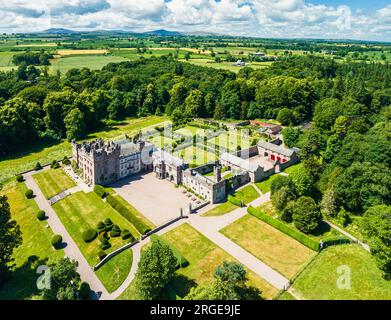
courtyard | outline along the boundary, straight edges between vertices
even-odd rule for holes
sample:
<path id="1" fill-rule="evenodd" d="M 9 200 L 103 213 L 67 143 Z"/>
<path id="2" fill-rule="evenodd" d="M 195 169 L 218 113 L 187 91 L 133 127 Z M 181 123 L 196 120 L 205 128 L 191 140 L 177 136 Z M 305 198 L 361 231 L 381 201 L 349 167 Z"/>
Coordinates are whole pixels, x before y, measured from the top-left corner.
<path id="1" fill-rule="evenodd" d="M 111 185 L 112 189 L 121 196 L 139 211 L 147 218 L 157 226 L 161 225 L 179 216 L 181 207 L 184 214 L 188 214 L 189 202 L 194 207 L 200 200 L 195 196 L 187 192 L 183 188 L 177 187 L 167 180 L 160 180 L 156 177 L 155 173 L 151 172 L 146 174 L 142 173 L 119 181 Z"/>

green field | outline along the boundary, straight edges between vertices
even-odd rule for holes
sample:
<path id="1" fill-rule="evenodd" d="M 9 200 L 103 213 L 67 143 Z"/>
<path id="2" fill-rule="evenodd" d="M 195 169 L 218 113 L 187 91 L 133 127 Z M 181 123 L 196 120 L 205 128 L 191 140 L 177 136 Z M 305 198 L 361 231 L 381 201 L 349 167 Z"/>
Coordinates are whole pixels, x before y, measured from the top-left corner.
<path id="1" fill-rule="evenodd" d="M 12 63 L 12 59 L 15 54 L 15 52 L 0 52 L 0 67 L 14 67 L 14 64 Z"/>
<path id="2" fill-rule="evenodd" d="M 175 151 L 173 154 L 178 157 L 182 158 L 188 163 L 192 166 L 197 166 L 202 165 L 206 163 L 214 161 L 217 159 L 216 155 L 212 153 L 197 147 L 192 147 L 192 146 L 178 151 Z"/>
<path id="3" fill-rule="evenodd" d="M 248 185 L 248 186 L 236 191 L 232 194 L 233 197 L 244 202 L 246 204 L 248 204 L 259 197 L 259 193 L 256 191 L 252 185 Z M 225 202 L 215 207 L 203 214 L 201 215 L 205 217 L 212 216 L 218 216 L 226 214 L 238 208 L 237 206 L 228 201 Z"/>
<path id="4" fill-rule="evenodd" d="M 18 224 L 22 233 L 23 243 L 12 253 L 15 260 L 15 268 L 10 281 L 6 282 L 3 288 L 0 292 L 0 299 L 35 299 L 39 298 L 39 292 L 36 286 L 37 277 L 36 268 L 40 265 L 47 265 L 61 258 L 64 254 L 62 250 L 54 250 L 50 242 L 53 234 L 50 228 L 46 228 L 47 221 L 39 221 L 36 217 L 36 213 L 40 210 L 33 199 L 27 200 L 24 192 L 28 189 L 24 183 L 18 183 L 13 180 L 5 185 L 1 193 L 7 195 L 11 210 L 11 216 Z"/>
<path id="5" fill-rule="evenodd" d="M 127 249 L 112 258 L 100 268 L 96 272 L 96 274 L 102 282 L 106 289 L 111 293 L 117 289 L 124 281 L 127 277 L 130 271 L 132 265 L 133 257 L 133 252 L 131 249 Z"/>
<path id="6" fill-rule="evenodd" d="M 54 196 L 61 192 L 76 186 L 76 183 L 60 168 L 58 169 L 49 169 L 33 175 L 33 177 L 36 182 L 46 198 L 49 199 Z"/>
<path id="7" fill-rule="evenodd" d="M 127 59 L 121 57 L 108 55 L 79 55 L 77 56 L 62 57 L 60 58 L 54 59 L 51 61 L 51 65 L 49 69 L 50 73 L 54 74 L 59 71 L 64 74 L 71 69 L 77 68 L 79 69 L 84 68 L 88 68 L 91 70 L 95 70 L 102 69 L 106 65 L 110 63 L 118 63 L 123 61 L 127 61 Z"/>
<path id="8" fill-rule="evenodd" d="M 250 147 L 250 139 L 252 138 L 244 137 L 240 134 L 239 134 L 235 131 L 231 131 L 229 132 L 220 134 L 218 137 L 212 138 L 209 142 L 220 147 L 226 148 L 232 151 L 236 151 L 240 145 L 241 149 L 246 149 Z"/>
<path id="9" fill-rule="evenodd" d="M 260 191 L 264 194 L 270 192 L 271 185 L 274 179 L 276 179 L 279 175 L 277 174 L 275 174 L 264 180 L 260 182 L 255 183 L 255 184 Z"/>
<path id="10" fill-rule="evenodd" d="M 290 279 L 306 265 L 315 254 L 315 252 L 309 249 L 295 240 L 269 225 L 263 222 L 255 217 L 250 215 L 246 215 L 220 231 L 223 234 L 269 266 L 277 271 L 289 279 Z"/>
<path id="11" fill-rule="evenodd" d="M 205 285 L 210 283 L 213 279 L 214 269 L 224 261 L 234 261 L 236 260 L 223 250 L 186 223 L 166 233 L 162 237 L 171 243 L 175 244 L 175 246 L 185 257 L 189 262 L 189 266 L 178 270 L 177 275 L 170 285 L 181 298 L 185 297 L 191 288 L 196 285 Z M 265 299 L 271 299 L 276 296 L 277 290 L 252 272 L 248 271 L 248 284 L 255 287 L 261 291 L 261 296 Z M 134 281 L 123 293 L 119 298 L 122 300 L 131 300 L 136 298 L 135 293 Z"/>
<path id="12" fill-rule="evenodd" d="M 391 300 L 391 282 L 383 279 L 381 272 L 377 267 L 371 254 L 358 245 L 352 244 L 350 245 L 341 245 L 329 247 L 320 253 L 310 265 L 296 280 L 293 284 L 293 288 L 302 295 L 305 299 L 312 300 Z M 338 272 L 339 267 L 350 270 L 350 288 L 339 289 L 337 285 L 338 278 L 343 274 Z"/>
<path id="13" fill-rule="evenodd" d="M 69 142 L 65 140 L 62 141 L 57 143 L 47 143 L 43 142 L 24 148 L 23 152 L 13 154 L 6 157 L 0 158 L 0 182 L 3 182 L 20 172 L 33 169 L 36 163 L 39 162 L 43 165 L 51 163 L 54 160 L 59 160 L 66 156 L 71 156 L 71 146 Z M 162 123 L 166 123 L 168 118 L 163 116 L 149 116 L 151 117 L 137 118 L 129 118 L 118 122 L 113 125 L 107 126 L 92 134 L 88 135 L 87 139 L 91 140 L 96 138 L 109 139 L 117 137 L 125 133 L 130 134 L 135 134 L 140 130 L 146 128 L 152 129 L 155 126 Z"/>
<path id="14" fill-rule="evenodd" d="M 96 194 L 93 192 L 88 193 L 78 192 L 67 197 L 53 205 L 53 207 L 63 224 L 74 240 L 90 265 L 93 266 L 99 262 L 98 254 L 100 241 L 97 239 L 90 243 L 85 243 L 82 237 L 83 231 L 90 229 L 96 229 L 98 222 L 103 221 L 107 218 L 110 218 L 114 224 L 119 226 L 121 230 L 126 229 L 130 230 L 132 226 L 129 222 L 113 209 Z M 112 251 L 126 244 L 129 241 L 119 238 L 110 238 L 110 242 L 112 246 L 107 252 Z"/>

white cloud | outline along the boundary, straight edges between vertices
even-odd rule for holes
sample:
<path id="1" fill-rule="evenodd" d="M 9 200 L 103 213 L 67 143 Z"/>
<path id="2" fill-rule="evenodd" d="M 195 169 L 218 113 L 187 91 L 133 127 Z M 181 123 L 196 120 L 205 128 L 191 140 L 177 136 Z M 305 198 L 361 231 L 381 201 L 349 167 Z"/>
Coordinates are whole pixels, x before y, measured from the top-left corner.
<path id="1" fill-rule="evenodd" d="M 347 6 L 336 7 L 325 4 L 312 4 L 310 0 L 175 0 L 168 1 L 159 0 L 0 0 L 0 32 L 16 32 L 37 31 L 52 27 L 60 27 L 86 30 L 91 29 L 119 29 L 139 31 L 145 31 L 157 28 L 182 31 L 208 31 L 236 35 L 275 37 L 310 37 L 333 38 L 354 38 L 380 40 L 391 40 L 391 4 L 372 13 L 362 10 L 356 10 L 353 14 Z"/>

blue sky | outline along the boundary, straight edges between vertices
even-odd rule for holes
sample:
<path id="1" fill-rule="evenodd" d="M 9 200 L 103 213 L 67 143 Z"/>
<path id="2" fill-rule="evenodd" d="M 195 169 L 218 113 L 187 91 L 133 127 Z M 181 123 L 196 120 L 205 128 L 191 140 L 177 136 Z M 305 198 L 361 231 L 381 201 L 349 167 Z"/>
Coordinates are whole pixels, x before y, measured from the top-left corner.
<path id="1" fill-rule="evenodd" d="M 320 38 L 372 40 L 391 41 L 391 0 L 379 0 L 373 1 L 355 0 L 0 0 L 0 32 L 22 32 L 39 31 L 50 28 L 66 28 L 78 30 L 114 30 L 145 31 L 164 28 L 170 30 L 193 32 L 210 32 L 242 36 L 290 38 Z"/>
<path id="2" fill-rule="evenodd" d="M 376 11 L 374 10 L 380 9 L 391 3 L 391 1 L 385 0 L 332 0 L 312 0 L 311 3 L 318 4 L 326 4 L 332 6 L 346 5 L 351 7 L 353 9 L 362 9 L 372 11 Z"/>

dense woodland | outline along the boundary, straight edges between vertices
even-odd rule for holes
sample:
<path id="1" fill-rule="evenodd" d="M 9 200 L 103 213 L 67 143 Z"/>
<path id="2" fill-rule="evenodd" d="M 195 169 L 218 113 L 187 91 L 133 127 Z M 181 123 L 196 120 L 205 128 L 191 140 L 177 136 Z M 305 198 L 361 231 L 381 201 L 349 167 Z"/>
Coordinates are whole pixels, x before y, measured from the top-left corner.
<path id="1" fill-rule="evenodd" d="M 73 69 L 63 76 L 51 76 L 31 65 L 22 64 L 16 72 L 0 73 L 0 154 L 7 155 L 17 148 L 42 140 L 79 139 L 101 126 L 104 121 L 118 120 L 124 117 L 166 113 L 170 115 L 175 125 L 181 124 L 194 117 L 213 117 L 217 119 L 237 119 L 274 118 L 290 128 L 284 129 L 284 137 L 287 145 L 301 148 L 300 155 L 303 165 L 301 171 L 274 187 L 273 197 L 283 219 L 290 220 L 292 216 L 289 203 L 300 198 L 296 205 L 308 209 L 313 205 L 318 206 L 327 218 L 334 219 L 345 225 L 360 217 L 359 228 L 369 242 L 380 267 L 386 275 L 391 273 L 391 215 L 390 211 L 391 195 L 391 66 L 387 64 L 349 63 L 338 63 L 329 58 L 304 55 L 282 57 L 268 68 L 257 71 L 245 66 L 238 74 L 179 62 L 170 57 L 165 57 L 108 65 L 99 71 Z M 296 126 L 306 121 L 312 121 L 312 128 L 302 131 Z"/>

